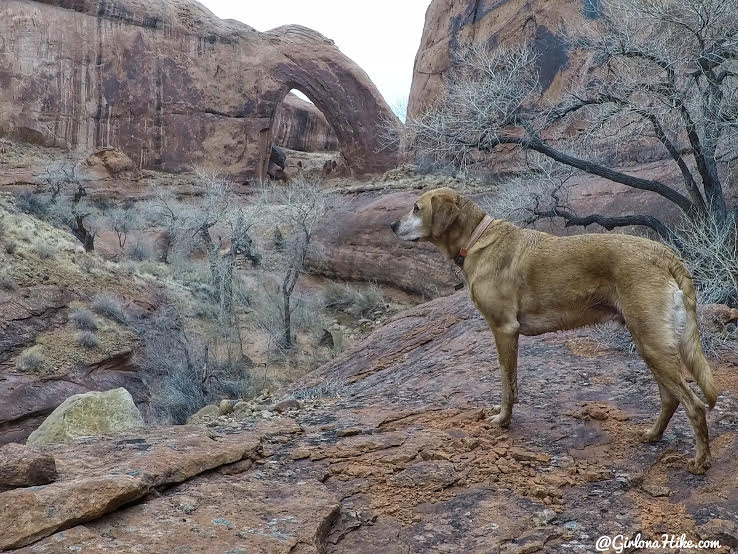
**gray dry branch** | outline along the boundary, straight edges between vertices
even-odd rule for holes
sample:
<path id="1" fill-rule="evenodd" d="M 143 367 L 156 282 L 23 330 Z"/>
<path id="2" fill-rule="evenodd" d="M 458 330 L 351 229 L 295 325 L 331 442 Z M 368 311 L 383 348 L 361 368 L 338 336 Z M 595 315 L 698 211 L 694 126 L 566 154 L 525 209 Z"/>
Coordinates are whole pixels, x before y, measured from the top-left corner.
<path id="1" fill-rule="evenodd" d="M 150 222 L 163 228 L 165 236 L 161 258 L 163 262 L 168 263 L 172 250 L 192 249 L 194 243 L 206 253 L 210 272 L 210 292 L 221 314 L 232 314 L 234 305 L 234 273 L 238 257 L 243 257 L 255 265 L 260 264 L 260 255 L 256 253 L 249 233 L 253 222 L 241 206 L 232 182 L 214 173 L 197 170 L 194 184 L 199 196 L 193 203 L 186 203 L 178 199 L 163 187 L 154 187 L 151 200 L 145 209 Z"/>
<path id="2" fill-rule="evenodd" d="M 283 349 L 290 349 L 293 344 L 293 327 L 292 318 L 294 310 L 293 295 L 300 275 L 304 272 L 305 262 L 309 253 L 317 247 L 313 237 L 320 225 L 324 223 L 329 216 L 337 211 L 338 207 L 337 199 L 322 187 L 321 183 L 307 180 L 299 176 L 287 184 L 276 187 L 262 185 L 259 196 L 259 211 L 262 223 L 274 228 L 278 226 L 281 239 L 279 245 L 273 252 L 273 258 L 282 276 L 280 291 L 281 296 L 282 334 L 280 342 Z"/>
<path id="3" fill-rule="evenodd" d="M 402 131 L 401 141 L 414 147 L 419 155 L 440 165 L 462 168 L 488 158 L 505 144 L 541 155 L 570 168 L 659 195 L 676 205 L 688 220 L 708 216 L 721 224 L 735 215 L 727 208 L 724 190 L 725 166 L 735 162 L 738 118 L 738 0 L 602 0 L 602 16 L 569 38 L 570 46 L 594 67 L 593 78 L 580 90 L 572 90 L 560 105 L 542 106 L 535 51 L 525 46 L 518 49 L 467 47 L 455 59 L 446 84 L 446 95 L 422 116 L 408 120 Z M 575 120 L 585 127 L 580 139 L 586 144 L 605 136 L 610 144 L 623 144 L 647 136 L 679 169 L 683 190 L 657 179 L 641 178 L 607 166 L 590 154 L 594 149 L 569 149 L 558 130 Z M 586 226 L 596 222 L 606 228 L 642 225 L 669 239 L 674 235 L 659 218 L 648 214 L 630 214 L 614 218 L 598 214 L 582 216 L 554 202 L 553 209 L 538 210 L 537 218 L 562 217 L 568 224 Z"/>

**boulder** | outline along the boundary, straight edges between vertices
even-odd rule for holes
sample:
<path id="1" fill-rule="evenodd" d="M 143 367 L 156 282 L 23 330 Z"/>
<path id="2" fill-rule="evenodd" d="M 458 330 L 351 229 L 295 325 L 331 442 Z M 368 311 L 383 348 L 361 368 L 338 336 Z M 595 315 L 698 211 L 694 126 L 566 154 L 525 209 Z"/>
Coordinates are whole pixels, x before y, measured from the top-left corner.
<path id="1" fill-rule="evenodd" d="M 117 148 L 101 148 L 87 157 L 80 165 L 81 172 L 87 177 L 96 180 L 104 180 L 117 179 L 137 181 L 142 177 L 140 170 L 126 154 Z"/>
<path id="2" fill-rule="evenodd" d="M 334 151 L 340 148 L 337 136 L 323 114 L 315 105 L 289 93 L 277 109 L 272 129 L 274 143 L 278 145 L 289 149 L 307 152 L 326 151 Z"/>
<path id="3" fill-rule="evenodd" d="M 273 410 L 279 413 L 282 413 L 294 410 L 298 410 L 300 407 L 299 401 L 294 398 L 290 397 L 282 400 L 274 406 Z"/>
<path id="4" fill-rule="evenodd" d="M 379 146 L 379 124 L 396 117 L 365 72 L 323 35 L 301 26 L 285 26 L 263 33 L 235 20 L 221 20 L 194 0 L 119 0 L 101 3 L 97 0 L 8 0 L 0 3 L 0 34 L 5 40 L 0 58 L 0 133 L 46 145 L 67 146 L 82 152 L 112 146 L 126 153 L 138 167 L 178 171 L 189 170 L 194 165 L 210 165 L 236 180 L 267 177 L 274 114 L 292 88 L 299 88 L 314 102 L 336 134 L 344 158 L 356 174 L 383 171 L 395 165 L 396 151 Z"/>
<path id="5" fill-rule="evenodd" d="M 390 228 L 390 223 L 409 210 L 418 195 L 418 191 L 405 191 L 378 196 L 362 196 L 355 198 L 350 212 L 341 213 L 317 232 L 316 239 L 320 246 L 309 253 L 307 265 L 311 271 L 334 279 L 368 281 L 388 285 L 414 294 L 432 297 L 452 292 L 455 284 L 459 282 L 453 271 L 454 265 L 445 258 L 438 249 L 428 243 L 414 243 L 397 240 Z"/>
<path id="6" fill-rule="evenodd" d="M 206 423 L 211 422 L 217 419 L 221 414 L 219 406 L 213 405 L 209 405 L 204 407 L 194 414 L 188 418 L 187 423 L 192 424 Z"/>
<path id="7" fill-rule="evenodd" d="M 129 392 L 123 387 L 103 392 L 91 392 L 75 395 L 67 399 L 49 415 L 39 428 L 29 435 L 27 445 L 41 445 L 62 442 L 85 436 L 113 433 L 143 426 L 143 419 Z"/>
<path id="8" fill-rule="evenodd" d="M 35 448 L 14 443 L 10 443 L 0 448 L 0 491 L 4 488 L 27 487 L 47 484 L 53 482 L 57 476 L 55 460 L 51 455 L 46 454 Z"/>

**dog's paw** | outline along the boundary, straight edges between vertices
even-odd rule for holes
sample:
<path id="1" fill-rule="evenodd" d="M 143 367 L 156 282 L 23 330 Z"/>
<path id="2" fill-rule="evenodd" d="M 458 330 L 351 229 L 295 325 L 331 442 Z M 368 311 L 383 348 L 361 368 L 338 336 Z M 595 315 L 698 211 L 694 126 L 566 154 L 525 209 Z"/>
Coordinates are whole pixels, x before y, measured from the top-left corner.
<path id="1" fill-rule="evenodd" d="M 696 458 L 692 459 L 687 462 L 687 470 L 691 473 L 697 475 L 703 475 L 711 466 L 711 460 L 709 456 L 700 459 Z"/>
<path id="2" fill-rule="evenodd" d="M 501 413 L 490 419 L 491 423 L 500 427 L 504 429 L 508 427 L 510 422 L 511 417 L 509 415 L 505 415 Z"/>
<path id="3" fill-rule="evenodd" d="M 644 431 L 640 436 L 640 441 L 644 443 L 648 443 L 657 442 L 661 440 L 663 436 L 663 433 L 658 433 L 652 430 Z"/>
<path id="4" fill-rule="evenodd" d="M 499 405 L 493 405 L 489 411 L 491 414 L 492 415 L 498 415 L 501 411 L 501 406 Z"/>

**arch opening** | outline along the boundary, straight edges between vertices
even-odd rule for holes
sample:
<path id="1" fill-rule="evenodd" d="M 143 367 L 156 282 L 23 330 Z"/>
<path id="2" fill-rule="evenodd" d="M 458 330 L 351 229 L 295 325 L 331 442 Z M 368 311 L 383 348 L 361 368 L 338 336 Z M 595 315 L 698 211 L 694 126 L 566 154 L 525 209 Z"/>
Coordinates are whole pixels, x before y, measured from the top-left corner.
<path id="1" fill-rule="evenodd" d="M 269 147 L 269 160 L 266 175 L 273 180 L 286 180 L 298 174 L 328 176 L 338 168 L 341 144 L 335 130 L 322 110 L 299 88 L 294 86 L 287 91 L 275 110 L 271 120 L 271 143 Z"/>

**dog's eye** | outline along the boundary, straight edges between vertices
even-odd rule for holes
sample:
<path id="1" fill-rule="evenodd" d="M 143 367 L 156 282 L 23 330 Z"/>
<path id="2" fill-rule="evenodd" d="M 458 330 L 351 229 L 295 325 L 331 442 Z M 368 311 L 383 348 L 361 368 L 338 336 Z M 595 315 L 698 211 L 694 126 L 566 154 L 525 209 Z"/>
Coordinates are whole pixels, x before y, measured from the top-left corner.
<path id="1" fill-rule="evenodd" d="M 420 210 L 419 206 L 416 204 L 415 203 L 413 210 L 414 213 L 418 213 Z"/>

